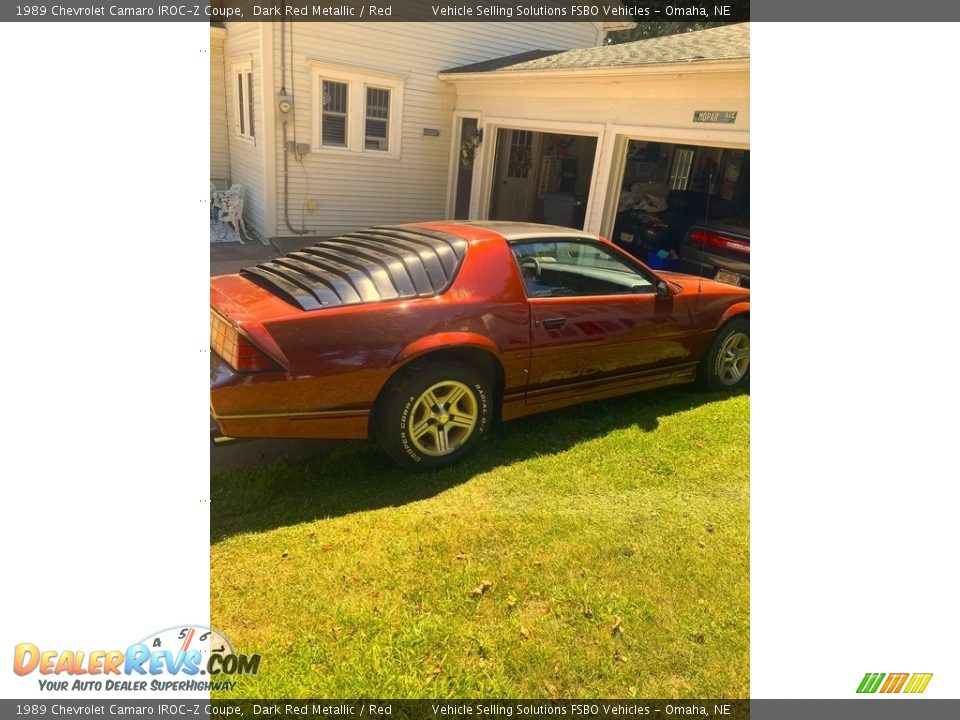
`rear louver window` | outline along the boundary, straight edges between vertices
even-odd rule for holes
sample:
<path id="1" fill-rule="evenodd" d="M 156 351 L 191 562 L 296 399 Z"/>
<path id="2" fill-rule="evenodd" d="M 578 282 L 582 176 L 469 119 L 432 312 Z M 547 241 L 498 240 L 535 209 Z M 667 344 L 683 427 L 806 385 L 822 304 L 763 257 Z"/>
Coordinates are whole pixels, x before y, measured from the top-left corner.
<path id="1" fill-rule="evenodd" d="M 383 226 L 347 234 L 319 242 L 314 245 L 240 271 L 243 276 L 288 302 L 305 310 L 397 299 L 434 296 L 443 292 L 451 285 L 466 251 L 467 242 L 460 237 L 439 231 L 407 226 Z"/>

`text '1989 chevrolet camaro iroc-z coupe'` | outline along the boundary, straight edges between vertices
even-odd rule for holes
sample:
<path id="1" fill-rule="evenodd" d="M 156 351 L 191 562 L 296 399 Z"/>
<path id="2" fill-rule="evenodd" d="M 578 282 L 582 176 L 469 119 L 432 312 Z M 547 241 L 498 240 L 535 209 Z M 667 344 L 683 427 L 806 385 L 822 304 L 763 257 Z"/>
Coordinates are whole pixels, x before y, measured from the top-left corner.
<path id="1" fill-rule="evenodd" d="M 568 228 L 505 222 L 432 222 L 372 228 L 340 236 L 211 281 L 211 411 L 223 437 L 374 438 L 391 458 L 408 467 L 430 469 L 452 464 L 473 450 L 494 422 L 660 386 L 697 381 L 710 390 L 733 390 L 749 380 L 749 290 L 701 278 L 651 270 L 604 239 Z"/>

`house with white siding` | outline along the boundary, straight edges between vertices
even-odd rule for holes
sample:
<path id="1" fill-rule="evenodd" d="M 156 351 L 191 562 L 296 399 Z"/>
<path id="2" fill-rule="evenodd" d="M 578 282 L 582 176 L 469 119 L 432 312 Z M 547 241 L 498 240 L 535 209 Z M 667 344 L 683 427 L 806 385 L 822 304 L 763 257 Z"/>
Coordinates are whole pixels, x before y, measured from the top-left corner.
<path id="1" fill-rule="evenodd" d="M 263 238 L 326 237 L 365 226 L 445 218 L 547 221 L 611 235 L 626 190 L 664 195 L 671 190 L 701 188 L 735 202 L 749 202 L 749 29 L 748 23 L 616 45 L 603 44 L 610 24 L 585 22 L 421 23 L 379 23 L 239 22 L 211 28 L 211 179 L 216 185 L 241 184 L 247 225 Z"/>
<path id="2" fill-rule="evenodd" d="M 246 225 L 265 238 L 310 234 L 325 237 L 363 225 L 442 218 L 446 212 L 452 122 L 457 88 L 437 77 L 443 69 L 534 49 L 562 50 L 596 45 L 603 41 L 604 29 L 595 23 L 371 23 L 239 22 L 211 28 L 211 178 L 216 184 L 237 183 L 243 187 Z M 289 113 L 279 111 L 280 97 L 289 102 Z"/>

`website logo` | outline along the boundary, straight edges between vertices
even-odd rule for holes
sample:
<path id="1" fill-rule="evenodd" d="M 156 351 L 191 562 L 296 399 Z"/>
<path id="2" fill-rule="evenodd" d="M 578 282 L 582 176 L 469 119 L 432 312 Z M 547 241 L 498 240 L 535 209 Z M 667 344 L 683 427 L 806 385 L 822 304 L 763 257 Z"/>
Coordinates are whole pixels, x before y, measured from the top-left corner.
<path id="1" fill-rule="evenodd" d="M 933 676 L 933 673 L 871 673 L 867 672 L 864 676 L 856 691 L 860 694 L 880 693 L 885 694 L 901 693 L 914 694 L 923 693 Z"/>
<path id="2" fill-rule="evenodd" d="M 262 656 L 237 653 L 227 638 L 217 631 L 204 626 L 187 625 L 173 627 L 153 633 L 121 650 L 70 650 L 42 649 L 32 643 L 20 643 L 14 647 L 13 671 L 20 676 L 29 676 L 37 672 L 40 689 L 48 691 L 144 691 L 148 690 L 188 691 L 232 690 L 237 684 L 232 676 L 257 675 Z"/>

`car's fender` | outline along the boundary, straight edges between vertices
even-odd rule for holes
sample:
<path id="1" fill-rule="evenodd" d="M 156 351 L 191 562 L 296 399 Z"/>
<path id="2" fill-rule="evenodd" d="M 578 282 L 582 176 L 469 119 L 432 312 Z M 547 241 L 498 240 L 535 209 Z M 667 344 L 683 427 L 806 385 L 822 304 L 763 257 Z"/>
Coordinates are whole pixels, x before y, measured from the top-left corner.
<path id="1" fill-rule="evenodd" d="M 735 303 L 726 309 L 721 318 L 718 327 L 723 325 L 736 316 L 745 313 L 749 313 L 750 307 L 750 301 L 744 301 Z"/>
<path id="2" fill-rule="evenodd" d="M 492 353 L 495 357 L 499 358 L 501 354 L 500 348 L 488 337 L 474 332 L 455 331 L 432 334 L 418 339 L 408 345 L 399 353 L 394 362 L 394 366 L 401 365 L 417 357 L 435 350 L 453 349 L 459 347 L 473 347 L 483 349 Z"/>

